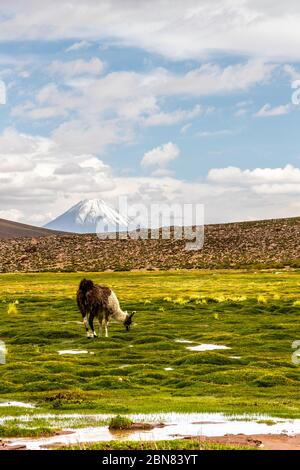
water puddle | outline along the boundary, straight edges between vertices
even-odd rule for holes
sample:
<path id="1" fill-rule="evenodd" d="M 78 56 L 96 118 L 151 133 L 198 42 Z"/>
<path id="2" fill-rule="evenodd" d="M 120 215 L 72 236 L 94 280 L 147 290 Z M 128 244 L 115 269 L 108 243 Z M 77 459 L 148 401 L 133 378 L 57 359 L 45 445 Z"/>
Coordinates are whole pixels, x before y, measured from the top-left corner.
<path id="1" fill-rule="evenodd" d="M 58 435 L 46 438 L 25 438 L 9 439 L 12 445 L 25 445 L 28 449 L 35 450 L 56 444 L 63 445 L 69 445 L 83 443 L 115 440 L 122 441 L 132 440 L 137 441 L 145 440 L 150 441 L 167 440 L 185 437 L 186 436 L 223 436 L 226 434 L 238 434 L 242 433 L 246 435 L 261 434 L 279 434 L 284 433 L 289 435 L 300 434 L 300 419 L 296 420 L 273 418 L 259 415 L 251 416 L 238 416 L 230 417 L 220 413 L 161 413 L 163 414 L 128 415 L 135 422 L 144 422 L 158 424 L 163 422 L 166 426 L 164 427 L 156 427 L 150 430 L 144 431 L 125 431 L 111 432 L 107 426 L 89 427 L 78 429 L 65 429 L 66 432 L 74 431 L 70 434 Z M 108 419 L 111 415 L 91 415 L 96 417 L 97 416 Z M 83 417 L 87 415 L 80 415 Z"/>
<path id="2" fill-rule="evenodd" d="M 58 351 L 57 351 L 59 355 L 64 355 L 69 354 L 73 355 L 80 354 L 95 354 L 92 352 L 90 352 L 86 350 L 60 350 Z"/>
<path id="3" fill-rule="evenodd" d="M 193 343 L 193 341 L 182 339 L 176 339 L 175 342 L 180 343 Z"/>
<path id="4" fill-rule="evenodd" d="M 190 346 L 185 349 L 187 349 L 193 351 L 205 351 L 218 350 L 222 349 L 222 350 L 226 349 L 230 349 L 232 348 L 223 345 L 207 344 L 202 344 L 200 345 L 194 346 Z"/>
<path id="5" fill-rule="evenodd" d="M 0 407 L 13 407 L 30 408 L 35 408 L 35 405 L 33 404 L 16 401 L 8 401 L 6 402 L 0 402 Z"/>

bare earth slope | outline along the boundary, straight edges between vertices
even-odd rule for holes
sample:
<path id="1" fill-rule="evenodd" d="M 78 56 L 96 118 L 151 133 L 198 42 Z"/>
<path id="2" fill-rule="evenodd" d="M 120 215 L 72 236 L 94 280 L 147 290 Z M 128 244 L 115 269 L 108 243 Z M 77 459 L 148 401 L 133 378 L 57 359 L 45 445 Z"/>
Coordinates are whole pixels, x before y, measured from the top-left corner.
<path id="1" fill-rule="evenodd" d="M 99 240 L 96 235 L 82 235 L 70 234 L 25 238 L 4 239 L 0 240 L 0 272 L 73 271 L 89 271 L 147 269 L 197 268 L 227 268 L 266 267 L 300 267 L 300 218 L 293 218 L 262 221 L 212 225 L 205 226 L 205 235 L 204 248 L 199 251 L 185 251 L 185 241 L 167 240 Z"/>
<path id="2" fill-rule="evenodd" d="M 33 226 L 19 223 L 3 219 L 0 219 L 0 239 L 4 239 L 18 237 L 34 237 L 47 236 L 52 235 L 58 233 L 51 230 Z"/>

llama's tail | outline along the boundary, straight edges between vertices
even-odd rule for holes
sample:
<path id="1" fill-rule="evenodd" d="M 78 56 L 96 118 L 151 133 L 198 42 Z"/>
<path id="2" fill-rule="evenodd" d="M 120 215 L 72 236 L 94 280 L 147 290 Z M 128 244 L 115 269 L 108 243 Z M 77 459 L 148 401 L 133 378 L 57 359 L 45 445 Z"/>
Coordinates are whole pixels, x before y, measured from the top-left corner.
<path id="1" fill-rule="evenodd" d="M 80 292 L 85 293 L 92 289 L 94 286 L 94 285 L 93 281 L 85 279 L 82 279 L 79 285 L 79 291 L 82 291 Z"/>

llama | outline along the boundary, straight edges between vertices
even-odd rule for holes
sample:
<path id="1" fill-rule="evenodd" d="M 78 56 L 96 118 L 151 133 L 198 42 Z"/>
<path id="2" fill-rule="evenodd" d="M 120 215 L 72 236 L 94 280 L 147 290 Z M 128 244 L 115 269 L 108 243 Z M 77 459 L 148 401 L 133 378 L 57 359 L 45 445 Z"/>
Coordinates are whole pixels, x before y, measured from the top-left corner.
<path id="1" fill-rule="evenodd" d="M 83 318 L 83 323 L 86 329 L 87 337 L 90 337 L 89 331 L 89 326 L 92 332 L 91 337 L 97 337 L 93 324 L 94 318 L 97 318 L 99 322 L 99 335 L 102 336 L 103 326 L 103 322 L 105 329 L 105 337 L 108 337 L 108 323 L 111 318 L 124 324 L 126 331 L 129 331 L 132 321 L 133 316 L 136 312 L 129 314 L 121 310 L 116 294 L 108 287 L 101 285 L 96 285 L 90 280 L 83 279 L 80 283 L 77 293 L 77 303 Z"/>

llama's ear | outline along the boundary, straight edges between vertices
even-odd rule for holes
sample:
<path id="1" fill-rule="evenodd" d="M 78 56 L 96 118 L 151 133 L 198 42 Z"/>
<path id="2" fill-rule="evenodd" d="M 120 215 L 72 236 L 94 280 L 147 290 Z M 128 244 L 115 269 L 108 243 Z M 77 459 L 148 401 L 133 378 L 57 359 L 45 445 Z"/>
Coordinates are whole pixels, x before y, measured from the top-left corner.
<path id="1" fill-rule="evenodd" d="M 132 318 L 136 312 L 137 311 L 132 311 L 131 315 L 130 313 L 130 318 Z"/>

